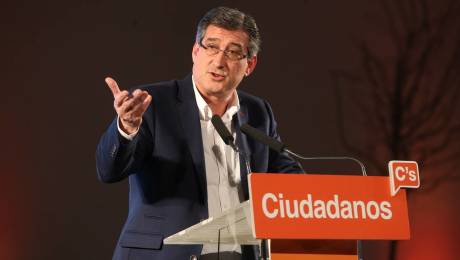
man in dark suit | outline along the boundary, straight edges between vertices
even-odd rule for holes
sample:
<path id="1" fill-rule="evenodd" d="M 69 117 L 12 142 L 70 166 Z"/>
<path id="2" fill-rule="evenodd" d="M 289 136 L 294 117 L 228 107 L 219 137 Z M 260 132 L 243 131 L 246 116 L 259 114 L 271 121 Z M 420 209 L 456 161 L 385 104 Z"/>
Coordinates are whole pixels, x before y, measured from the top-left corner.
<path id="1" fill-rule="evenodd" d="M 113 259 L 209 259 L 216 254 L 215 245 L 187 245 L 181 246 L 163 245 L 164 238 L 234 206 L 248 198 L 247 171 L 241 156 L 223 143 L 210 122 L 210 116 L 218 114 L 235 137 L 238 146 L 249 156 L 250 166 L 254 172 L 302 172 L 301 167 L 287 155 L 274 152 L 241 133 L 240 126 L 246 123 L 261 130 L 270 136 L 279 139 L 273 114 L 268 103 L 261 99 L 236 90 L 242 79 L 251 74 L 257 63 L 257 54 L 260 44 L 260 38 L 256 24 L 253 18 L 235 9 L 220 7 L 211 10 L 203 17 L 198 26 L 196 40 L 192 52 L 193 65 L 192 74 L 183 79 L 143 86 L 133 92 L 121 91 L 113 79 L 107 77 L 106 81 L 114 96 L 114 106 L 118 115 L 101 138 L 96 154 L 98 176 L 101 181 L 110 183 L 129 178 L 129 214 L 116 247 Z M 219 250 L 224 252 L 220 259 L 256 259 L 258 252 L 254 246 L 225 245 Z"/>

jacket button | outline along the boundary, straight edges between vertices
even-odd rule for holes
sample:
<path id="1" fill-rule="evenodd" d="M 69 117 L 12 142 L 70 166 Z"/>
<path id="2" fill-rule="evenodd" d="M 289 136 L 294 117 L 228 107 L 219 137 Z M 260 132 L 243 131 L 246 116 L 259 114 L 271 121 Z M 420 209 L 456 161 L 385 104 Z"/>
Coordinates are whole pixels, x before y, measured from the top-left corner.
<path id="1" fill-rule="evenodd" d="M 115 146 L 114 144 L 113 146 L 110 153 L 111 157 L 113 157 L 114 158 L 116 154 L 117 148 L 116 144 Z"/>
<path id="2" fill-rule="evenodd" d="M 192 260 L 197 260 L 198 259 L 196 255 L 191 255 L 189 259 Z"/>

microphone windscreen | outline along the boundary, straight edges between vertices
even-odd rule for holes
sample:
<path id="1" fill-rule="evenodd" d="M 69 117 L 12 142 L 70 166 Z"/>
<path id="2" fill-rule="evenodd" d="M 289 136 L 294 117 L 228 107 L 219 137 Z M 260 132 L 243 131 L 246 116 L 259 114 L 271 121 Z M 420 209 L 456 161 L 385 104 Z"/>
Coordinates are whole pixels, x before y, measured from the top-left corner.
<path id="1" fill-rule="evenodd" d="M 268 147 L 278 152 L 282 152 L 284 150 L 285 146 L 284 144 L 277 140 L 267 135 L 263 132 L 247 124 L 243 124 L 240 128 L 242 132 L 256 140 L 264 144 L 270 146 Z"/>
<path id="2" fill-rule="evenodd" d="M 230 145 L 234 140 L 233 136 L 229 131 L 223 122 L 220 116 L 216 115 L 213 115 L 212 119 L 211 117 L 211 121 L 214 127 L 220 136 L 223 140 L 226 145 Z"/>

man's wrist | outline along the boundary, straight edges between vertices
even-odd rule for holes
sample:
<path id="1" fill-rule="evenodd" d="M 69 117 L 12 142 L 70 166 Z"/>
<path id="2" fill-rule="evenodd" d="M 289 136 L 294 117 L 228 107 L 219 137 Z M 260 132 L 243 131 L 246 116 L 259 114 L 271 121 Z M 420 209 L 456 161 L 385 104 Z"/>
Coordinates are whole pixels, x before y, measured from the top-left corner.
<path id="1" fill-rule="evenodd" d="M 134 138 L 137 134 L 139 130 L 139 127 L 134 131 L 131 133 L 129 133 L 123 129 L 122 129 L 121 125 L 122 125 L 120 117 L 118 115 L 117 120 L 117 127 L 119 132 L 121 136 L 130 141 L 134 139 Z"/>

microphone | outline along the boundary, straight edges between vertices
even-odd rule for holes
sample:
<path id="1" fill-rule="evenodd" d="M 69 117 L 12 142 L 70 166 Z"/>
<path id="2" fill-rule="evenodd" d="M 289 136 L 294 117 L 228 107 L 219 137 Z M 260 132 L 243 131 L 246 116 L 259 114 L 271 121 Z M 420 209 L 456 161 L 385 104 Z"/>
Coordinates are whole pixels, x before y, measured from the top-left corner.
<path id="1" fill-rule="evenodd" d="M 263 144 L 268 145 L 271 149 L 276 151 L 276 152 L 280 153 L 286 150 L 286 145 L 277 140 L 273 138 L 272 138 L 261 131 L 247 124 L 243 124 L 240 128 L 242 132 L 251 137 L 257 141 Z"/>
<path id="2" fill-rule="evenodd" d="M 235 141 L 233 136 L 227 128 L 223 122 L 220 116 L 216 115 L 212 115 L 211 121 L 213 125 L 217 132 L 224 142 L 227 145 L 231 146 L 236 153 L 242 153 L 247 172 L 248 175 L 252 172 L 250 166 L 249 162 L 249 158 L 246 155 L 243 150 L 240 150 L 234 141 Z"/>
<path id="3" fill-rule="evenodd" d="M 362 162 L 355 158 L 351 157 L 340 156 L 336 157 L 305 157 L 295 153 L 287 149 L 286 145 L 279 141 L 267 135 L 263 132 L 247 124 L 243 124 L 240 128 L 242 132 L 259 142 L 266 145 L 271 149 L 279 153 L 285 152 L 294 157 L 298 159 L 305 160 L 351 160 L 355 162 L 360 165 L 363 175 L 363 176 L 367 176 L 365 168 Z"/>
<path id="4" fill-rule="evenodd" d="M 214 127 L 220 136 L 223 140 L 226 145 L 228 145 L 232 146 L 232 145 L 234 142 L 234 138 L 232 134 L 229 131 L 223 122 L 220 116 L 216 115 L 213 115 L 211 119 L 211 121 Z"/>

